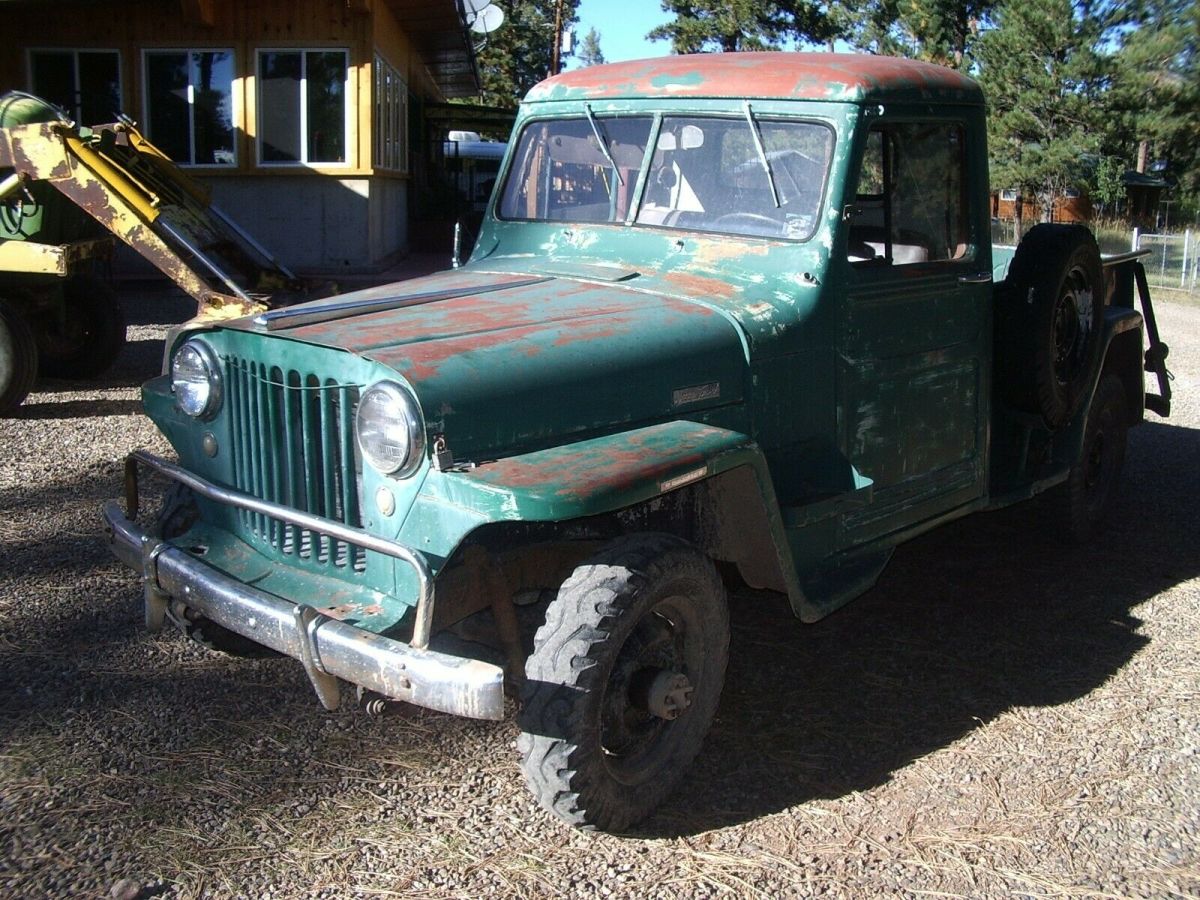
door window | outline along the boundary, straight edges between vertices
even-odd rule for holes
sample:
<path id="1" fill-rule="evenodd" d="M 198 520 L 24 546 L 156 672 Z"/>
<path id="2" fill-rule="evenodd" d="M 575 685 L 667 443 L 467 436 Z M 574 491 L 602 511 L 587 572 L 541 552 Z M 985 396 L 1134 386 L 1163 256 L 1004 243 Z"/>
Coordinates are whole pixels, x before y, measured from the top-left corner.
<path id="1" fill-rule="evenodd" d="M 960 125 L 941 123 L 897 123 L 875 127 L 869 134 L 849 228 L 847 253 L 851 262 L 876 265 L 899 265 L 965 259 L 971 251 L 967 228 L 965 161 L 963 129 Z"/>

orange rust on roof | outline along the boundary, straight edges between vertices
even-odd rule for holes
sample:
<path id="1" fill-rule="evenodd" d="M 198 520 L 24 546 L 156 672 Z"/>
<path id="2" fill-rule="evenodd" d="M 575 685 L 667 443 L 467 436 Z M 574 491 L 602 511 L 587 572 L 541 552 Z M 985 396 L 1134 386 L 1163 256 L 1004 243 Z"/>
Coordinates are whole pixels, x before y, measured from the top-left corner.
<path id="1" fill-rule="evenodd" d="M 682 55 L 588 67 L 562 73 L 535 86 L 526 97 L 528 101 L 649 97 L 736 97 L 855 101 L 899 99 L 938 99 L 977 104 L 984 102 L 976 82 L 951 69 L 924 62 L 869 54 L 829 53 L 750 52 Z"/>

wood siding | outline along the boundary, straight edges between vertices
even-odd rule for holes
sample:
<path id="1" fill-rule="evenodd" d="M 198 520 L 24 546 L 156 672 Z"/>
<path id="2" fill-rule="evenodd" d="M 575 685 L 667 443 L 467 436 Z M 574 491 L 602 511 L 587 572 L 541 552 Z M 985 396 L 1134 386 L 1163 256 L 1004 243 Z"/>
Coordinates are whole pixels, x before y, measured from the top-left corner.
<path id="1" fill-rule="evenodd" d="M 441 99 L 401 26 L 382 2 L 367 4 L 368 12 L 355 11 L 343 0 L 143 0 L 139 2 L 118 1 L 105 3 L 5 3 L 6 49 L 0 53 L 0 90 L 30 88 L 28 48 L 101 49 L 119 50 L 123 109 L 136 119 L 145 123 L 143 51 L 147 49 L 232 49 L 235 55 L 234 122 L 237 132 L 237 167 L 203 170 L 204 176 L 245 175 L 284 177 L 317 173 L 344 176 L 371 174 L 373 62 L 376 49 L 405 75 L 411 93 Z M 256 83 L 257 50 L 291 48 L 345 49 L 349 52 L 347 164 L 332 166 L 258 166 L 256 155 L 257 88 Z M 212 25 L 202 22 L 210 10 Z"/>

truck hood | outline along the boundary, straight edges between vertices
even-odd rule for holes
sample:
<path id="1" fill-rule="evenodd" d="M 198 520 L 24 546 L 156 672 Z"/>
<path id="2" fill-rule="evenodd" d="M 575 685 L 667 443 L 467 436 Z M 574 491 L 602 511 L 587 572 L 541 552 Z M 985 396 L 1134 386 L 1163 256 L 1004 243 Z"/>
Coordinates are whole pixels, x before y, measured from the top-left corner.
<path id="1" fill-rule="evenodd" d="M 272 333 L 293 340 L 344 349 L 392 368 L 412 386 L 421 404 L 430 434 L 443 434 L 456 460 L 478 460 L 667 418 L 686 418 L 702 410 L 741 402 L 748 370 L 742 334 L 724 314 L 699 302 L 635 290 L 625 286 L 546 277 L 459 270 L 358 292 L 288 310 L 304 313 L 293 326 L 279 321 Z M 350 309 L 316 322 L 303 320 L 323 307 L 349 305 Z M 247 319 L 239 327 L 262 330 Z M 353 311 L 358 304 L 369 304 L 366 311 Z"/>

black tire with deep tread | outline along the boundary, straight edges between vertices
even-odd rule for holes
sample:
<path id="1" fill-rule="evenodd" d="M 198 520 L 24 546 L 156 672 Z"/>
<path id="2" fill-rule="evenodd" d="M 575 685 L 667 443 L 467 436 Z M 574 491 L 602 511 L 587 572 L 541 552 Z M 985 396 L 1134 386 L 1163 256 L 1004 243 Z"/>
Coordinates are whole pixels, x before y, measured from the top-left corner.
<path id="1" fill-rule="evenodd" d="M 105 372 L 112 366 L 126 342 L 126 327 L 123 312 L 117 296 L 107 284 L 94 276 L 81 274 L 68 278 L 60 287 L 65 308 L 62 315 L 53 307 L 39 316 L 34 323 L 42 375 L 61 378 L 93 378 Z"/>
<path id="2" fill-rule="evenodd" d="M 1100 380 L 1089 411 L 1080 456 L 1072 467 L 1067 481 L 1053 490 L 1050 497 L 1055 506 L 1054 520 L 1057 533 L 1072 543 L 1083 544 L 1091 538 L 1102 521 L 1120 476 L 1125 454 L 1129 419 L 1124 388 L 1120 379 L 1111 373 Z"/>
<path id="3" fill-rule="evenodd" d="M 33 333 L 25 317 L 9 304 L 0 299 L 0 416 L 8 416 L 20 406 L 34 386 L 38 373 L 38 355 Z"/>
<path id="4" fill-rule="evenodd" d="M 650 814 L 680 783 L 705 738 L 718 704 L 728 658 L 729 620 L 724 588 L 711 560 L 688 543 L 666 534 L 641 534 L 622 537 L 573 571 L 549 606 L 545 623 L 537 630 L 534 649 L 527 662 L 519 722 L 523 731 L 518 744 L 525 778 L 538 803 L 570 825 L 619 833 Z M 685 671 L 694 689 L 691 705 L 675 720 L 650 719 L 647 749 L 637 749 L 629 766 L 603 746 L 604 702 L 621 702 L 621 695 L 606 696 L 627 639 L 636 633 L 643 642 L 642 622 L 685 599 L 676 611 L 685 643 L 692 640 L 686 655 L 698 661 L 693 671 Z M 672 636 L 679 625 L 667 620 Z"/>
<path id="5" fill-rule="evenodd" d="M 1002 397 L 1014 408 L 1041 416 L 1047 428 L 1055 429 L 1068 422 L 1077 411 L 1097 366 L 1104 295 L 1104 285 L 1099 250 L 1091 231 L 1080 225 L 1040 224 L 1031 229 L 1019 244 L 1002 290 L 997 292 L 996 338 L 996 365 Z"/>

